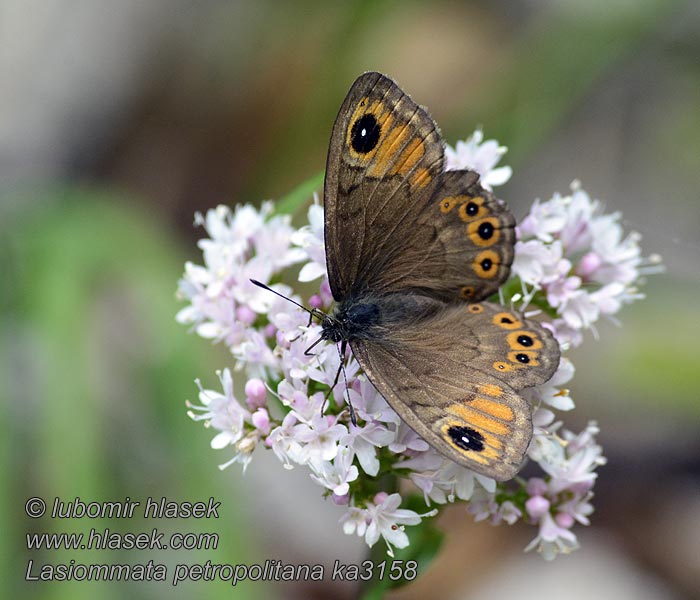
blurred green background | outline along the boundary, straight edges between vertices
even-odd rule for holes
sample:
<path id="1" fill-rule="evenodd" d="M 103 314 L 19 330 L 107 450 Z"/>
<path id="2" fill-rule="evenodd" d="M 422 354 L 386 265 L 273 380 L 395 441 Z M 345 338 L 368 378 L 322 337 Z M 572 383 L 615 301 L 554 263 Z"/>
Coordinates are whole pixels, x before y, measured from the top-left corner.
<path id="1" fill-rule="evenodd" d="M 696 1 L 649 0 L 425 2 L 299 2 L 0 0 L 0 373 L 2 385 L 0 585 L 6 598 L 185 597 L 354 598 L 356 587 L 339 583 L 230 586 L 224 583 L 24 583 L 27 562 L 132 562 L 249 564 L 274 558 L 289 563 L 357 562 L 365 555 L 361 541 L 342 535 L 338 512 L 302 472 L 286 472 L 269 453 L 258 453 L 245 476 L 236 465 L 221 473 L 216 467 L 230 455 L 209 449 L 212 433 L 186 418 L 184 400 L 196 398 L 195 376 L 216 388 L 215 369 L 232 366 L 230 356 L 176 324 L 174 291 L 186 260 L 200 261 L 192 215 L 217 205 L 279 198 L 323 169 L 332 121 L 350 83 L 364 70 L 379 70 L 392 76 L 420 103 L 428 106 L 450 144 L 467 137 L 478 125 L 510 149 L 503 162 L 515 168 L 511 181 L 498 191 L 520 219 L 536 197 L 546 199 L 576 178 L 611 210 L 623 210 L 626 227 L 642 232 L 644 254 L 661 253 L 668 270 L 648 280 L 646 300 L 621 311 L 622 328 L 606 323 L 571 355 L 578 372 L 571 390 L 578 409 L 565 420 L 573 429 L 597 418 L 609 463 L 600 473 L 592 527 L 577 530 L 583 549 L 552 564 L 521 552 L 534 530 L 473 524 L 460 505 L 442 516 L 449 537 L 440 558 L 420 580 L 392 597 L 417 598 L 429 593 L 445 598 L 688 598 L 700 596 L 700 399 L 697 349 L 700 284 L 700 6 Z M 29 520 L 23 506 L 30 496 L 108 500 L 158 498 L 222 501 L 219 520 Z M 217 551 L 111 552 L 27 551 L 27 531 L 151 530 L 154 526 L 166 531 L 216 531 L 222 540 Z"/>

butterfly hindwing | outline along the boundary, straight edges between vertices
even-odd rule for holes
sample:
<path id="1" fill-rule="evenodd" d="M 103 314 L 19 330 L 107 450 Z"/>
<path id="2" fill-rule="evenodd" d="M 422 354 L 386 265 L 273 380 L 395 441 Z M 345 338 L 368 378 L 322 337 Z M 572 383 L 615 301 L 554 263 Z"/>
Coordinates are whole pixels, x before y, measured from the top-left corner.
<path id="1" fill-rule="evenodd" d="M 379 268 L 372 280 L 371 289 L 380 291 L 411 290 L 448 303 L 482 300 L 493 294 L 508 277 L 514 256 L 515 220 L 505 204 L 480 185 L 475 171 L 445 171 L 437 190 L 412 222 L 406 222 L 402 228 L 401 246 L 394 253 L 381 255 L 377 261 Z M 369 271 L 375 273 L 373 264 Z"/>
<path id="2" fill-rule="evenodd" d="M 390 327 L 379 336 L 351 342 L 353 352 L 368 377 L 396 411 L 414 430 L 437 450 L 464 466 L 498 480 L 512 479 L 522 462 L 531 437 L 531 407 L 518 393 L 519 389 L 547 381 L 556 369 L 559 359 L 558 346 L 549 332 L 540 325 L 498 305 L 485 303 L 451 306 L 424 320 L 406 322 Z M 524 363 L 516 356 L 527 352 L 528 362 Z"/>

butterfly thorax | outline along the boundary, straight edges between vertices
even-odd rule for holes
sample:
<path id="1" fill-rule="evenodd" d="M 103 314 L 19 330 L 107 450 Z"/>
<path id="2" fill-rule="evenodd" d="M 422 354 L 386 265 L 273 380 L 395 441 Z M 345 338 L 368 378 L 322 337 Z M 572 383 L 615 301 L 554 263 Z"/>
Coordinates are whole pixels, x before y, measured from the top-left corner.
<path id="1" fill-rule="evenodd" d="M 355 302 L 346 301 L 337 304 L 332 312 L 322 320 L 323 338 L 335 342 L 354 339 L 368 336 L 373 329 L 380 324 L 381 310 L 378 302 L 368 301 Z"/>
<path id="2" fill-rule="evenodd" d="M 444 304 L 422 295 L 409 292 L 381 295 L 352 294 L 336 304 L 333 310 L 322 320 L 323 338 L 335 342 L 357 339 L 375 339 L 381 337 L 384 328 L 390 326 L 399 326 L 403 323 L 413 322 L 427 317 L 444 307 Z"/>

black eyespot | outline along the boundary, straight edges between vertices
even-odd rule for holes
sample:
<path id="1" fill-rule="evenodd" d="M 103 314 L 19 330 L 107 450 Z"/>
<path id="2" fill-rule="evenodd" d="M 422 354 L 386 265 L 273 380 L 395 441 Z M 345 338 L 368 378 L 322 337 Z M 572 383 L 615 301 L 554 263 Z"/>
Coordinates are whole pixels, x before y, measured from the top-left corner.
<path id="1" fill-rule="evenodd" d="M 488 271 L 491 269 L 493 265 L 493 261 L 489 258 L 485 258 L 480 262 L 481 266 L 484 271 Z"/>
<path id="2" fill-rule="evenodd" d="M 484 450 L 484 438 L 481 433 L 471 428 L 460 426 L 453 426 L 449 428 L 448 433 L 456 445 L 465 450 L 470 450 L 480 452 Z"/>
<path id="3" fill-rule="evenodd" d="M 530 359 L 528 355 L 521 353 L 520 353 L 516 355 L 516 359 L 520 362 L 524 364 L 530 363 Z"/>
<path id="4" fill-rule="evenodd" d="M 493 236 L 494 230 L 494 226 L 489 222 L 484 222 L 479 226 L 477 231 L 480 238 L 484 240 L 488 240 Z"/>
<path id="5" fill-rule="evenodd" d="M 478 213 L 479 207 L 476 203 L 472 202 L 469 202 L 466 206 L 466 211 L 467 215 L 472 216 L 476 215 Z"/>
<path id="6" fill-rule="evenodd" d="M 359 153 L 367 153 L 375 148 L 379 140 L 381 129 L 374 115 L 370 113 L 366 113 L 361 117 L 356 120 L 352 126 L 351 133 L 351 144 L 354 150 Z"/>
<path id="7" fill-rule="evenodd" d="M 527 335 L 520 335 L 517 339 L 518 344 L 522 345 L 520 346 L 528 347 L 532 346 L 534 342 L 533 338 Z"/>
<path id="8" fill-rule="evenodd" d="M 501 319 L 501 323 L 510 324 L 514 323 L 513 322 L 513 320 L 511 318 L 507 317 L 502 317 Z"/>

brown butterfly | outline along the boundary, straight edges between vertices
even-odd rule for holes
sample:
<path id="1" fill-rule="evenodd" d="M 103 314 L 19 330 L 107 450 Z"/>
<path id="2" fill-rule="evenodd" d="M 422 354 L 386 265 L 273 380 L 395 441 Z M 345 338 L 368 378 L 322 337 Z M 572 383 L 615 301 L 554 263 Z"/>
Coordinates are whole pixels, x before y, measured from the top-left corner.
<path id="1" fill-rule="evenodd" d="M 341 107 L 331 134 L 324 189 L 326 256 L 330 286 L 336 303 L 330 315 L 322 316 L 323 338 L 350 347 L 367 376 L 402 419 L 439 452 L 461 465 L 498 480 L 508 480 L 517 473 L 532 436 L 531 408 L 517 391 L 549 380 L 559 364 L 559 346 L 549 332 L 538 323 L 500 305 L 484 302 L 507 279 L 514 254 L 515 221 L 505 204 L 479 185 L 479 174 L 468 170 L 444 171 L 444 143 L 431 117 L 385 75 L 367 72 L 355 81 Z"/>

